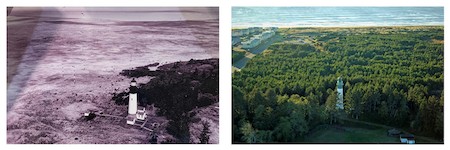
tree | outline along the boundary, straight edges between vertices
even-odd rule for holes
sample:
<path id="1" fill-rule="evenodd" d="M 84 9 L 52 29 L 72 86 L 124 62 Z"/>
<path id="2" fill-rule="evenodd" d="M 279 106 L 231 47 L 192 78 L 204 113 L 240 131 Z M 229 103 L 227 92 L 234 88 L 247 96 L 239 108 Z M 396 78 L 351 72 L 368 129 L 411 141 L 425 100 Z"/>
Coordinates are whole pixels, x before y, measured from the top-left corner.
<path id="1" fill-rule="evenodd" d="M 418 107 L 423 103 L 426 102 L 426 95 L 428 95 L 428 90 L 425 86 L 416 84 L 415 83 L 414 87 L 409 87 L 407 95 L 407 99 L 409 103 L 410 102 L 408 107 L 409 107 L 411 111 L 415 113 L 416 112 L 418 111 Z"/>
<path id="2" fill-rule="evenodd" d="M 253 124 L 256 129 L 260 129 L 262 130 L 267 129 L 267 125 L 265 113 L 265 107 L 262 105 L 258 105 L 258 106 L 255 110 L 255 114 L 253 118 Z"/>
<path id="3" fill-rule="evenodd" d="M 389 112 L 388 107 L 386 101 L 383 101 L 382 100 L 381 105 L 379 109 L 378 113 L 381 118 L 388 118 L 388 112 L 389 114 L 388 110 Z"/>
<path id="4" fill-rule="evenodd" d="M 257 139 L 256 140 L 257 143 L 264 143 L 273 142 L 273 131 L 271 130 L 258 130 L 256 134 Z"/>
<path id="5" fill-rule="evenodd" d="M 313 93 L 311 93 L 305 98 L 307 99 L 309 103 L 308 108 L 309 106 L 308 122 L 309 122 L 313 125 L 319 124 L 324 120 L 321 120 L 320 114 L 319 112 L 324 110 L 318 110 L 320 109 L 319 104 L 320 99 L 319 101 L 321 95 Z M 320 91 L 319 93 L 321 93 Z"/>
<path id="6" fill-rule="evenodd" d="M 355 86 L 348 90 L 347 91 L 345 97 L 346 103 L 345 107 L 348 113 L 352 115 L 353 118 L 359 119 L 359 117 L 361 114 L 363 109 L 361 100 L 363 96 L 362 87 L 361 83 L 357 83 Z"/>
<path id="7" fill-rule="evenodd" d="M 258 105 L 262 104 L 266 101 L 264 97 L 262 95 L 260 91 L 255 89 L 255 90 L 252 91 L 248 97 L 247 99 L 246 97 L 248 107 L 247 110 L 249 116 L 247 117 L 251 118 L 255 114 L 255 110 Z"/>
<path id="8" fill-rule="evenodd" d="M 440 116 L 441 113 L 439 107 L 439 103 L 438 99 L 434 96 L 430 96 L 427 100 L 427 102 L 426 103 L 421 105 L 419 114 L 421 119 L 421 130 L 426 133 L 430 135 L 433 135 L 435 130 L 435 127 L 439 127 L 441 126 L 440 124 L 441 122 L 439 117 L 436 118 L 436 116 Z M 438 122 L 439 124 L 437 125 L 436 123 Z"/>
<path id="9" fill-rule="evenodd" d="M 203 123 L 202 121 L 203 128 L 202 133 L 201 131 L 200 137 L 199 139 L 201 144 L 207 144 L 209 143 L 209 139 L 210 135 L 209 134 L 211 133 L 209 129 L 210 126 L 208 122 L 204 121 Z"/>
<path id="10" fill-rule="evenodd" d="M 233 121 L 239 121 L 240 118 L 246 118 L 247 114 L 247 104 L 244 98 L 244 94 L 240 88 L 236 86 L 233 85 L 232 88 L 232 102 L 233 108 L 232 106 L 233 111 L 232 113 Z"/>
<path id="11" fill-rule="evenodd" d="M 295 136 L 293 138 L 302 136 L 307 133 L 309 129 L 308 125 L 308 121 L 305 118 L 305 106 L 299 105 L 296 110 L 294 110 L 289 117 L 289 120 L 292 132 L 291 134 Z"/>
<path id="12" fill-rule="evenodd" d="M 276 127 L 274 131 L 277 141 L 287 142 L 291 141 L 295 138 L 295 134 L 293 134 L 293 132 L 291 124 L 288 118 L 284 117 L 281 117 L 280 122 L 277 127 Z"/>
<path id="13" fill-rule="evenodd" d="M 334 122 L 336 122 L 336 116 L 335 116 L 337 112 L 336 108 L 337 94 L 333 90 L 329 89 L 328 88 L 327 93 L 329 93 L 329 95 L 326 101 L 325 106 L 325 111 L 327 112 L 328 116 L 329 123 L 332 124 Z"/>
<path id="14" fill-rule="evenodd" d="M 406 94 L 402 91 L 400 91 L 394 90 L 394 98 L 397 102 L 397 106 L 398 107 L 394 108 L 394 116 L 395 124 L 402 126 L 408 122 L 409 109 L 407 105 L 407 101 Z"/>
<path id="15" fill-rule="evenodd" d="M 244 142 L 249 143 L 255 143 L 257 139 L 256 138 L 256 132 L 253 128 L 251 124 L 248 121 L 244 123 L 240 129 L 242 134 L 243 134 L 242 139 Z"/>
<path id="16" fill-rule="evenodd" d="M 377 109 L 381 102 L 380 103 L 381 98 L 380 100 L 381 95 L 375 87 L 376 86 L 368 86 L 365 91 L 363 95 L 362 100 L 365 105 L 364 106 L 364 111 L 369 113 L 374 112 L 376 112 Z"/>
<path id="17" fill-rule="evenodd" d="M 270 88 L 266 90 L 265 95 L 266 99 L 265 97 L 266 103 L 265 101 L 264 105 L 272 107 L 275 107 L 277 100 L 277 95 L 274 89 L 272 88 Z"/>

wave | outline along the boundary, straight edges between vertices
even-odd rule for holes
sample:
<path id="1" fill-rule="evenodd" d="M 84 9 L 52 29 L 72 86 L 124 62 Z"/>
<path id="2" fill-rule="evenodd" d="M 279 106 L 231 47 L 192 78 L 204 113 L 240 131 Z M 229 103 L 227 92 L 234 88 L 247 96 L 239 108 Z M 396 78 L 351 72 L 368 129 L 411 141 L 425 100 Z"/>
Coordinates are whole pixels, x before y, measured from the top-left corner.
<path id="1" fill-rule="evenodd" d="M 259 26 L 379 26 L 402 25 L 412 26 L 419 25 L 443 25 L 444 20 L 443 7 L 233 7 L 232 14 L 232 27 Z"/>

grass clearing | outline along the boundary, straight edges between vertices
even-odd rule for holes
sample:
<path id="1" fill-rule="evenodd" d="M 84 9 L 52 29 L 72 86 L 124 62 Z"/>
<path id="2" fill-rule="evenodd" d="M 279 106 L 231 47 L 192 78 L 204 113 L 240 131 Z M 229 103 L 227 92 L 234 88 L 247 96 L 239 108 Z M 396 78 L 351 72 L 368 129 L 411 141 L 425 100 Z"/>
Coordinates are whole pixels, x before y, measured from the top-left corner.
<path id="1" fill-rule="evenodd" d="M 399 137 L 395 136 L 388 136 L 387 131 L 392 127 L 384 127 L 362 123 L 358 122 L 345 121 L 341 120 L 343 124 L 335 125 L 324 125 L 317 127 L 311 131 L 308 135 L 303 138 L 296 139 L 297 141 L 301 141 L 301 143 L 359 143 L 389 143 L 400 144 Z M 432 138 L 415 135 L 415 139 L 416 143 L 443 143 L 433 139 Z"/>
<path id="2" fill-rule="evenodd" d="M 347 126 L 339 125 L 327 125 L 321 129 L 317 130 L 305 137 L 302 141 L 306 143 L 399 143 L 399 139 L 395 137 L 391 137 L 386 135 L 386 129 L 380 128 L 363 128 Z"/>

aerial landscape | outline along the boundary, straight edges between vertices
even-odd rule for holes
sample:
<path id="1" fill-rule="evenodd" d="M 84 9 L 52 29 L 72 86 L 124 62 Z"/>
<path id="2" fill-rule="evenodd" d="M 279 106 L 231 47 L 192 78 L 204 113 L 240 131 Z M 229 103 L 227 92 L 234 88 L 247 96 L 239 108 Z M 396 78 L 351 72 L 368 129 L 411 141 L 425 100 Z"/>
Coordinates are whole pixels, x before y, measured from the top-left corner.
<path id="1" fill-rule="evenodd" d="M 215 144 L 219 143 L 219 93 L 218 89 L 219 69 L 219 7 L 135 7 L 131 8 L 115 7 L 8 7 L 7 28 L 7 144 L 148 144 L 171 143 L 194 143 Z"/>
<path id="2" fill-rule="evenodd" d="M 444 72 L 444 11 L 443 7 L 232 7 L 232 61 L 233 65 L 232 84 L 232 140 L 234 144 L 251 143 L 365 143 L 422 144 L 427 143 L 444 144 Z"/>

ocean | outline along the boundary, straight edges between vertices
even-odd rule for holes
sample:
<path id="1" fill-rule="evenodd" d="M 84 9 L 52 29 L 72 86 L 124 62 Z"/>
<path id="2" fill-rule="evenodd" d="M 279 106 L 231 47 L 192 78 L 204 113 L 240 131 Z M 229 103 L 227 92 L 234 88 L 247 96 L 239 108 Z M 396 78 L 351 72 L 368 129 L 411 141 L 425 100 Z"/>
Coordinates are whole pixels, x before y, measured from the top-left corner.
<path id="1" fill-rule="evenodd" d="M 245 27 L 256 26 L 265 27 L 269 26 L 286 27 L 342 27 L 365 26 L 411 26 L 434 25 L 444 25 L 444 7 L 232 7 L 232 27 Z"/>

